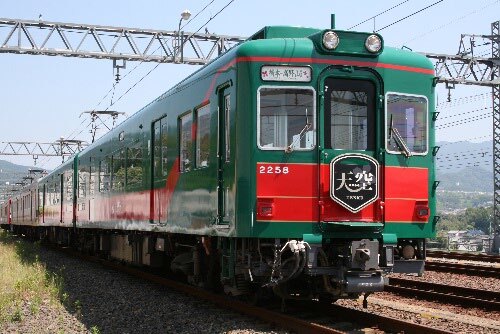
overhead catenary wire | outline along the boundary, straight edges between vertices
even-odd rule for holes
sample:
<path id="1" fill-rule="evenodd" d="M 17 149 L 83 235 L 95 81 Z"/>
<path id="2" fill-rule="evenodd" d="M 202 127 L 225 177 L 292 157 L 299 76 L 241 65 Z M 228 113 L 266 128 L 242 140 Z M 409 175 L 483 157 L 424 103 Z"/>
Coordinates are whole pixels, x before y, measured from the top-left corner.
<path id="1" fill-rule="evenodd" d="M 434 128 L 438 129 L 441 129 L 469 123 L 488 118 L 492 117 L 492 113 L 488 112 L 483 114 L 477 115 L 460 120 L 450 122 L 439 125 Z"/>
<path id="2" fill-rule="evenodd" d="M 107 110 L 112 106 L 118 102 L 125 96 L 143 80 L 153 72 L 161 63 L 159 63 L 155 66 L 130 87 L 116 100 L 111 103 L 106 109 Z M 214 15 L 209 18 L 201 27 L 190 35 L 189 36 L 186 40 L 189 40 L 192 36 L 198 32 L 204 27 L 211 21 L 221 13 L 231 4 L 236 0 L 231 0 Z"/>
<path id="3" fill-rule="evenodd" d="M 112 93 L 111 101 L 109 106 L 104 111 L 108 111 L 110 107 L 120 100 L 120 99 L 136 86 L 140 82 L 158 67 L 159 63 L 151 70 L 145 75 L 141 78 L 121 96 L 117 100 L 113 101 L 113 99 L 115 92 L 116 86 L 137 69 L 146 61 L 143 59 L 135 66 L 130 70 L 124 74 L 119 82 L 114 82 L 112 86 L 104 95 L 91 111 L 96 111 L 99 106 L 106 100 L 111 93 Z M 210 6 L 216 0 L 212 0 L 206 5 L 184 25 L 180 28 L 182 29 L 192 22 L 194 20 Z M 101 123 L 109 129 L 110 129 L 104 121 L 99 117 L 97 117 Z M 150 53 L 155 54 L 161 47 L 161 44 L 157 49 Z"/>
<path id="4" fill-rule="evenodd" d="M 474 15 L 480 12 L 493 5 L 497 4 L 500 0 L 496 0 L 478 9 L 474 9 L 474 10 L 468 13 L 454 19 L 446 23 L 436 27 L 426 32 L 400 43 L 399 44 L 403 45 L 409 43 L 426 36 L 437 31 L 464 19 L 468 17 L 469 16 Z"/>
<path id="5" fill-rule="evenodd" d="M 380 32 L 381 31 L 402 21 L 419 13 L 428 9 L 444 1 L 445 0 L 440 0 L 436 2 L 415 12 L 392 23 L 381 28 L 377 30 L 376 31 L 376 32 Z"/>
<path id="6" fill-rule="evenodd" d="M 405 0 L 392 7 L 381 12 L 363 21 L 358 23 L 359 24 L 354 25 L 347 29 L 348 30 L 350 30 L 358 26 L 371 20 L 392 10 L 393 9 L 394 9 L 405 3 L 409 2 L 411 0 Z"/>
<path id="7" fill-rule="evenodd" d="M 491 98 L 492 93 L 490 92 L 485 92 L 487 93 L 483 93 L 467 96 L 465 96 L 453 99 L 449 102 L 441 102 L 437 104 L 436 108 L 439 110 L 446 109 L 469 103 L 478 101 L 479 100 L 484 100 L 488 98 Z"/>

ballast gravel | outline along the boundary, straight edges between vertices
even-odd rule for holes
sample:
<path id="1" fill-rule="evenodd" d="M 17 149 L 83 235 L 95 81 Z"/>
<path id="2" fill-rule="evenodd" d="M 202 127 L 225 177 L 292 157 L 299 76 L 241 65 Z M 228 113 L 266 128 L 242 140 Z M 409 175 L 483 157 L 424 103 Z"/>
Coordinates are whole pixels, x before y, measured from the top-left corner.
<path id="1" fill-rule="evenodd" d="M 61 274 L 64 279 L 64 289 L 68 295 L 63 307 L 46 302 L 41 304 L 38 313 L 32 314 L 29 305 L 22 305 L 21 320 L 0 324 L 0 333 L 63 333 L 67 334 L 78 333 L 121 333 L 190 333 L 267 334 L 283 334 L 287 331 L 276 330 L 258 320 L 235 313 L 157 285 L 87 262 L 72 258 L 52 250 L 40 248 L 40 260 L 50 271 Z"/>

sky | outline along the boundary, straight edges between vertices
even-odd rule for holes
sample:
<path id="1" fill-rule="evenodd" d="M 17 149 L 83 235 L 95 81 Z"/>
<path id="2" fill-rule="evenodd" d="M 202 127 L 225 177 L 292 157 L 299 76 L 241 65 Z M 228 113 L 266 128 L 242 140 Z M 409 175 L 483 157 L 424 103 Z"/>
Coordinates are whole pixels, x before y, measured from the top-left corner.
<path id="1" fill-rule="evenodd" d="M 216 16 L 205 26 L 209 32 L 222 35 L 249 36 L 267 25 L 286 25 L 325 28 L 330 28 L 330 14 L 336 14 L 336 29 L 347 29 L 404 1 L 400 0 L 303 1 L 285 0 L 261 1 L 234 0 L 218 16 L 214 15 L 232 0 L 168 1 L 89 0 L 85 1 L 18 0 L 0 2 L 0 17 L 16 19 L 43 20 L 48 21 L 156 29 L 175 31 L 178 26 L 181 12 L 186 9 L 198 17 L 184 27 L 184 31 L 193 32 L 203 27 L 211 17 Z M 106 60 L 7 54 L 0 52 L 0 142 L 24 141 L 33 142 L 53 142 L 61 138 L 91 141 L 89 116 L 81 112 L 95 109 L 102 110 L 111 104 L 111 96 L 102 99 L 114 84 L 112 61 Z M 457 53 L 461 33 L 490 34 L 491 23 L 500 19 L 500 0 L 408 0 L 396 8 L 354 28 L 360 31 L 372 31 L 386 26 L 437 2 L 434 6 L 381 30 L 386 45 L 397 47 L 405 46 L 415 51 L 453 54 Z M 155 67 L 156 63 L 143 63 L 136 68 L 137 64 L 129 62 L 121 75 L 135 69 L 115 87 L 115 99 L 136 84 L 112 109 L 131 115 L 200 67 L 192 65 L 162 64 L 138 84 L 139 80 Z M 444 114 L 465 113 L 472 110 L 492 108 L 490 90 L 473 86 L 459 87 L 452 91 L 451 102 L 446 105 L 447 91 L 440 85 L 438 89 L 438 103 Z M 483 120 L 453 127 L 444 127 L 437 132 L 437 140 L 454 142 L 466 139 L 480 141 L 491 139 L 492 119 L 487 116 Z M 47 158 L 39 157 L 37 167 L 52 169 L 61 162 L 61 157 Z M 31 157 L 0 156 L 4 160 L 23 165 L 34 165 Z M 11 28 L 0 27 L 0 43 L 4 41 Z M 102 129 L 97 136 L 106 133 Z M 447 118 L 443 124 L 454 119 Z M 487 46 L 480 51 L 489 51 Z M 119 122 L 126 118 L 121 116 Z"/>

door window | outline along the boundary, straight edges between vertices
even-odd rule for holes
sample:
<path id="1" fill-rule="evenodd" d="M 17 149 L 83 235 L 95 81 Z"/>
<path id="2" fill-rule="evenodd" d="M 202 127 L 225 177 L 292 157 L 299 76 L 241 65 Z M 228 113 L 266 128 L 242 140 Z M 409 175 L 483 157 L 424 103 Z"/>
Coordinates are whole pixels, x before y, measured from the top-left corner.
<path id="1" fill-rule="evenodd" d="M 192 126 L 192 114 L 191 112 L 179 118 L 180 127 L 179 125 L 180 148 L 179 146 L 180 152 L 179 151 L 180 158 L 180 172 L 186 172 L 191 170 L 193 161 L 193 149 Z"/>
<path id="2" fill-rule="evenodd" d="M 328 78 L 325 83 L 325 148 L 344 150 L 360 150 L 365 151 L 374 149 L 374 135 L 375 119 L 374 96 L 375 88 L 372 82 L 359 80 Z"/>
<path id="3" fill-rule="evenodd" d="M 205 105 L 197 110 L 196 115 L 196 167 L 199 168 L 207 167 L 210 154 L 210 105 Z"/>

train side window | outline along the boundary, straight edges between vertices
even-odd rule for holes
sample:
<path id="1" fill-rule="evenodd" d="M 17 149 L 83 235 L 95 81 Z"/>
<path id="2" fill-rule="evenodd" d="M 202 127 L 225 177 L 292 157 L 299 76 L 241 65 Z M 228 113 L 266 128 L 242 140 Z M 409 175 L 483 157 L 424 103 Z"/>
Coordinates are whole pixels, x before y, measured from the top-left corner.
<path id="1" fill-rule="evenodd" d="M 90 157 L 90 161 L 89 180 L 89 195 L 92 196 L 94 195 L 95 191 L 96 180 L 98 179 L 98 175 L 99 169 L 95 162 L 95 158 Z"/>
<path id="2" fill-rule="evenodd" d="M 405 147 L 413 155 L 423 155 L 427 154 L 428 148 L 428 102 L 425 96 L 412 95 L 397 93 L 387 93 L 386 98 L 386 148 L 388 152 L 398 154 L 405 153 Z"/>
<path id="3" fill-rule="evenodd" d="M 208 165 L 210 153 L 210 105 L 208 104 L 196 110 L 196 167 L 199 168 L 207 167 Z"/>
<path id="4" fill-rule="evenodd" d="M 309 150 L 315 147 L 316 118 L 315 97 L 315 92 L 312 88 L 294 87 L 261 87 L 258 92 L 258 124 L 257 128 L 258 144 L 259 148 L 265 150 L 280 150 L 288 148 L 296 150 Z"/>
<path id="5" fill-rule="evenodd" d="M 68 202 L 72 202 L 73 200 L 73 173 L 70 171 L 65 173 L 65 180 L 64 182 L 66 195 L 66 199 Z"/>
<path id="6" fill-rule="evenodd" d="M 185 172 L 190 171 L 192 167 L 193 155 L 192 148 L 193 150 L 192 129 L 192 112 L 187 113 L 179 118 L 179 133 L 180 143 L 179 150 L 180 172 Z"/>
<path id="7" fill-rule="evenodd" d="M 224 139 L 225 147 L 225 161 L 228 162 L 230 161 L 230 95 L 226 95 L 225 97 L 224 95 L 224 125 L 225 141 Z"/>
<path id="8" fill-rule="evenodd" d="M 55 203 L 58 204 L 63 200 L 62 198 L 63 194 L 62 192 L 64 191 L 63 186 L 61 183 L 62 181 L 61 177 L 57 177 L 54 186 L 55 199 Z"/>
<path id="9" fill-rule="evenodd" d="M 99 191 L 102 192 L 107 192 L 109 191 L 110 177 L 109 166 L 108 161 L 107 163 L 108 158 L 104 158 L 106 159 L 100 161 L 99 172 Z"/>
<path id="10" fill-rule="evenodd" d="M 112 157 L 112 167 L 111 172 L 112 170 L 111 181 L 111 187 L 112 191 L 121 191 L 124 189 L 126 177 L 125 162 L 125 150 L 123 149 L 115 153 Z"/>
<path id="11" fill-rule="evenodd" d="M 143 181 L 142 154 L 142 148 L 139 143 L 127 149 L 127 188 L 136 188 L 141 186 Z"/>
<path id="12" fill-rule="evenodd" d="M 87 194 L 87 184 L 88 174 L 87 169 L 85 166 L 81 166 L 83 167 L 78 171 L 78 198 L 81 199 L 85 199 L 85 198 Z"/>

